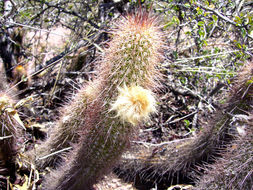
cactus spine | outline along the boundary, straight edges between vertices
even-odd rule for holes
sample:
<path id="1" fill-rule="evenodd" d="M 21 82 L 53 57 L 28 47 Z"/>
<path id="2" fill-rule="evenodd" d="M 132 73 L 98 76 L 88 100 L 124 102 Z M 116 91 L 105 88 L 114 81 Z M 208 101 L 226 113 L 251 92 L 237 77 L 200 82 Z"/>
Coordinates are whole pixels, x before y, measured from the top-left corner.
<path id="1" fill-rule="evenodd" d="M 111 168 L 119 159 L 122 153 L 126 150 L 129 145 L 130 139 L 133 137 L 139 123 L 148 119 L 150 114 L 156 111 L 154 95 L 151 90 L 157 86 L 157 82 L 159 75 L 156 69 L 161 57 L 162 36 L 156 18 L 145 12 L 140 11 L 135 15 L 128 15 L 116 23 L 116 27 L 112 32 L 113 38 L 109 44 L 109 48 L 105 50 L 105 52 L 100 64 L 100 71 L 98 77 L 93 81 L 99 81 L 99 87 L 94 89 L 93 94 L 97 94 L 97 97 L 83 107 L 79 112 L 82 112 L 84 122 L 79 124 L 78 129 L 79 141 L 74 146 L 74 150 L 65 157 L 65 162 L 59 169 L 52 171 L 43 185 L 43 189 L 49 189 L 68 190 L 73 189 L 77 190 L 86 189 L 92 189 L 93 184 L 97 182 L 101 176 L 108 172 Z M 82 118 L 76 117 L 71 117 L 71 121 L 79 120 Z"/>

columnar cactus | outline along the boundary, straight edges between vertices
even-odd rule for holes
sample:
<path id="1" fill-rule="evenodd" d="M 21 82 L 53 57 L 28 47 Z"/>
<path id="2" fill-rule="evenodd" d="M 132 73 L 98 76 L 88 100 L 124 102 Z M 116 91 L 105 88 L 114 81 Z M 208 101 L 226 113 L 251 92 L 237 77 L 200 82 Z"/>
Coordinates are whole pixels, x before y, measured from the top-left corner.
<path id="1" fill-rule="evenodd" d="M 218 159 L 216 163 L 205 168 L 205 175 L 202 176 L 198 182 L 196 187 L 193 189 L 198 190 L 203 190 L 201 189 L 209 190 L 232 189 L 241 189 L 248 190 L 252 189 L 253 183 L 253 177 L 252 173 L 253 169 L 253 152 L 252 148 L 253 144 L 253 114 L 251 113 L 248 118 L 241 118 L 241 121 L 239 121 L 238 126 L 239 130 L 241 130 L 241 134 L 237 136 L 236 140 L 232 141 L 232 143 L 227 148 L 221 159 Z"/>
<path id="2" fill-rule="evenodd" d="M 130 140 L 138 129 L 138 124 L 149 119 L 149 115 L 156 111 L 155 98 L 152 89 L 158 86 L 159 75 L 157 69 L 158 64 L 162 57 L 161 52 L 163 42 L 161 32 L 158 25 L 157 18 L 145 12 L 139 12 L 135 15 L 128 15 L 116 23 L 115 28 L 112 32 L 113 37 L 101 60 L 98 77 L 90 85 L 94 83 L 98 84 L 96 88 L 89 87 L 91 93 L 97 96 L 87 103 L 86 99 L 80 101 L 78 105 L 81 109 L 74 109 L 75 104 L 70 103 L 72 114 L 62 116 L 67 118 L 68 123 L 64 128 L 72 131 L 71 133 L 76 134 L 80 136 L 78 142 L 73 145 L 74 150 L 64 157 L 65 161 L 61 167 L 51 173 L 43 185 L 43 189 L 74 190 L 88 189 L 92 189 L 93 184 L 97 182 L 106 172 L 110 171 L 111 167 L 118 161 L 122 153 L 128 148 Z M 78 126 L 74 129 L 71 129 L 73 124 Z M 82 88 L 78 94 L 84 93 Z M 61 130 L 57 129 L 58 133 L 62 133 Z"/>
<path id="3" fill-rule="evenodd" d="M 102 71 L 105 70 L 105 73 L 109 78 L 107 83 L 113 88 L 120 86 L 124 83 L 128 86 L 133 85 L 141 86 L 144 88 L 153 88 L 157 85 L 156 80 L 159 75 L 156 67 L 162 57 L 160 51 L 163 45 L 162 40 L 162 35 L 157 24 L 157 20 L 155 17 L 151 17 L 148 13 L 136 13 L 135 17 L 134 15 L 129 15 L 123 18 L 117 23 L 115 25 L 117 28 L 112 31 L 113 39 L 110 43 L 110 48 L 106 50 L 105 54 L 106 54 L 101 65 L 102 67 Z"/>
<path id="4" fill-rule="evenodd" d="M 14 101 L 5 93 L 0 92 L 0 174 L 6 174 L 11 175 L 10 171 L 11 172 L 15 171 L 15 158 L 17 147 L 17 137 L 19 137 L 21 132 L 20 123 L 21 122 L 17 113 L 14 107 Z"/>
<path id="5" fill-rule="evenodd" d="M 218 159 L 216 163 L 205 168 L 205 175 L 201 176 L 197 184 L 196 190 L 204 189 L 208 190 L 213 189 L 243 189 L 248 190 L 252 189 L 253 185 L 253 177 L 252 173 L 253 169 L 253 148 L 252 150 L 253 142 L 253 82 L 253 64 L 252 62 L 247 65 L 244 68 L 237 78 L 232 94 L 230 110 L 231 109 L 230 113 L 233 117 L 232 123 L 231 121 L 230 124 L 238 133 L 233 141 L 226 147 L 226 151 L 222 152 L 222 158 Z"/>
<path id="6" fill-rule="evenodd" d="M 31 158 L 35 163 L 38 169 L 43 169 L 48 166 L 58 165 L 56 164 L 60 161 L 62 153 L 66 153 L 66 149 L 71 148 L 73 143 L 77 143 L 80 135 L 79 133 L 81 128 L 85 125 L 85 120 L 86 116 L 85 114 L 88 103 L 90 103 L 95 100 L 101 90 L 100 81 L 96 80 L 97 81 L 87 83 L 83 86 L 75 96 L 68 105 L 64 106 L 61 111 L 61 117 L 57 122 L 55 127 L 49 132 L 50 136 L 46 141 L 34 149 L 27 153 L 27 156 Z"/>

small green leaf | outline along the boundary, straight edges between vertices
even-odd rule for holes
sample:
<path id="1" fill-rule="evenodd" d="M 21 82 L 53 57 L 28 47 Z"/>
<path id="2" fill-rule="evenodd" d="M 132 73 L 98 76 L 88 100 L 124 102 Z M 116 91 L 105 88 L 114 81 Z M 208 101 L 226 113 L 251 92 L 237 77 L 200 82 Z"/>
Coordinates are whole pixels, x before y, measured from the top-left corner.
<path id="1" fill-rule="evenodd" d="M 205 23 L 203 21 L 199 21 L 198 24 L 198 26 L 204 26 Z"/>
<path id="2" fill-rule="evenodd" d="M 192 6 L 188 3 L 187 3 L 183 5 L 187 8 L 190 8 Z"/>
<path id="3" fill-rule="evenodd" d="M 186 120 L 183 120 L 185 124 L 186 127 L 188 128 L 190 124 L 190 121 L 185 119 Z"/>
<path id="4" fill-rule="evenodd" d="M 245 28 L 243 28 L 241 29 L 243 38 L 246 36 L 246 32 Z"/>
<path id="5" fill-rule="evenodd" d="M 242 49 L 242 47 L 240 43 L 238 43 L 236 44 L 238 48 Z"/>
<path id="6" fill-rule="evenodd" d="M 216 22 L 217 22 L 218 18 L 216 15 L 212 15 L 213 20 Z"/>

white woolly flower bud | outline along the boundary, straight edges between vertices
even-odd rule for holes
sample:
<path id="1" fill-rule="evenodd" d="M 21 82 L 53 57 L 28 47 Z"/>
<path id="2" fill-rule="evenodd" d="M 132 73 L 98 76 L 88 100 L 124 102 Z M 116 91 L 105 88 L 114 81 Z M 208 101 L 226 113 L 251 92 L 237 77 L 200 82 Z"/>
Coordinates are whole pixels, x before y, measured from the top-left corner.
<path id="1" fill-rule="evenodd" d="M 13 106 L 13 103 L 11 99 L 5 94 L 0 93 L 0 110 L 4 110 L 5 108 L 9 106 Z"/>
<path id="2" fill-rule="evenodd" d="M 131 124 L 136 125 L 141 122 L 146 120 L 149 119 L 150 114 L 156 112 L 156 101 L 151 90 L 145 89 L 139 86 L 133 86 L 127 87 L 125 84 L 123 88 L 118 88 L 119 92 L 119 94 L 115 101 L 111 106 L 111 111 L 115 110 L 117 112 L 117 116 L 118 116 L 124 121 L 130 122 Z"/>

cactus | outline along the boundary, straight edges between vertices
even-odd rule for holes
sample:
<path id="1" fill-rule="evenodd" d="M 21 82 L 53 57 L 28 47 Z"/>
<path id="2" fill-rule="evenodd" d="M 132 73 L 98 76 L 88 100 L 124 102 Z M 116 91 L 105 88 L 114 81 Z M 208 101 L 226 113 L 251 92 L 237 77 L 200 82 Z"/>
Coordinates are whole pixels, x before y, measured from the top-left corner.
<path id="1" fill-rule="evenodd" d="M 79 136 L 79 131 L 81 127 L 85 125 L 85 120 L 86 116 L 85 115 L 87 104 L 93 101 L 97 97 L 100 90 L 100 81 L 98 80 L 93 82 L 89 82 L 82 87 L 78 92 L 73 99 L 70 104 L 68 104 L 62 108 L 60 118 L 57 122 L 55 127 L 49 132 L 50 136 L 46 141 L 37 147 L 30 151 L 25 154 L 30 160 L 34 161 L 37 168 L 39 169 L 43 169 L 48 166 L 53 166 L 58 164 L 61 160 L 61 154 L 66 153 L 66 149 L 71 148 L 72 144 L 78 142 Z M 57 154 L 54 152 L 58 152 Z"/>
<path id="2" fill-rule="evenodd" d="M 246 118 L 241 118 L 239 122 L 237 121 L 238 126 L 237 127 L 241 134 L 239 134 L 235 140 L 231 142 L 227 148 L 227 151 L 223 154 L 222 158 L 217 160 L 217 161 L 214 165 L 210 165 L 204 168 L 205 170 L 205 175 L 201 176 L 195 188 L 193 189 L 200 190 L 204 189 L 207 190 L 211 190 L 230 189 L 234 190 L 236 189 L 251 190 L 253 185 L 253 173 L 252 175 L 253 167 L 253 152 L 252 148 L 253 144 L 253 115 L 252 113 Z"/>
<path id="3" fill-rule="evenodd" d="M 10 97 L 10 93 L 13 97 L 15 93 L 16 95 L 16 91 L 14 88 L 10 88 L 9 83 L 8 85 L 5 73 L 4 71 L 3 73 L 4 67 L 3 63 L 0 62 L 0 71 L 1 69 L 0 76 L 0 175 L 7 175 L 13 177 L 14 177 L 15 167 L 15 159 L 18 147 L 17 143 L 17 139 L 21 137 L 21 127 L 22 123 L 17 112 L 15 108 L 15 102 L 11 96 Z"/>
<path id="4" fill-rule="evenodd" d="M 238 114 L 240 115 L 252 112 L 252 108 L 253 104 L 252 99 L 253 90 L 252 79 L 253 64 L 251 63 L 245 65 L 244 69 L 239 74 L 233 84 L 233 86 L 227 98 L 226 104 L 222 106 L 216 112 L 207 122 L 203 123 L 203 129 L 197 137 L 193 138 L 185 139 L 167 144 L 162 144 L 158 146 L 148 148 L 141 145 L 136 145 L 131 151 L 123 155 L 122 161 L 118 167 L 117 172 L 124 175 L 124 178 L 131 181 L 136 181 L 136 176 L 140 176 L 140 183 L 153 183 L 157 181 L 163 180 L 164 184 L 170 183 L 175 184 L 188 181 L 189 182 L 194 183 L 193 178 L 197 179 L 193 173 L 197 172 L 195 167 L 203 166 L 203 164 L 215 162 L 221 155 L 226 148 L 235 137 L 235 131 L 231 125 L 232 120 L 234 115 Z"/>
<path id="5" fill-rule="evenodd" d="M 15 157 L 17 150 L 18 145 L 17 144 L 17 138 L 21 136 L 21 128 L 20 126 L 21 122 L 17 113 L 14 107 L 14 102 L 6 93 L 0 92 L 0 174 L 7 174 L 13 176 L 13 172 L 15 171 Z"/>
<path id="6" fill-rule="evenodd" d="M 77 190 L 82 189 L 92 189 L 93 184 L 97 182 L 102 176 L 111 170 L 112 166 L 117 163 L 122 153 L 129 147 L 130 141 L 138 129 L 138 124 L 149 119 L 149 115 L 156 111 L 155 98 L 152 89 L 159 86 L 158 81 L 160 76 L 157 70 L 157 66 L 162 58 L 161 53 L 163 41 L 161 32 L 159 28 L 157 18 L 146 12 L 139 11 L 136 15 L 128 15 L 120 20 L 115 24 L 116 28 L 112 32 L 113 37 L 100 62 L 98 76 L 91 84 L 95 83 L 99 85 L 95 88 L 89 87 L 91 94 L 95 94 L 97 97 L 88 102 L 84 100 L 78 104 L 70 103 L 71 113 L 67 112 L 70 115 L 65 115 L 61 118 L 66 118 L 70 122 L 64 127 L 73 138 L 75 135 L 79 136 L 77 143 L 70 138 L 67 139 L 68 143 L 74 142 L 72 151 L 64 157 L 65 162 L 57 169 L 52 171 L 43 184 L 43 189 L 73 189 Z M 62 130 L 61 125 L 57 124 L 55 129 L 59 135 L 66 137 Z M 84 94 L 85 90 L 81 89 L 78 94 Z M 77 104 L 81 109 L 74 109 Z M 72 124 L 77 127 L 74 130 Z M 64 143 L 60 143 L 61 148 Z"/>
<path id="7" fill-rule="evenodd" d="M 233 90 L 233 95 L 232 99 L 234 104 L 233 117 L 232 127 L 236 128 L 238 132 L 235 139 L 227 146 L 225 151 L 222 152 L 222 158 L 218 159 L 216 163 L 205 168 L 205 175 L 201 176 L 198 176 L 199 180 L 195 189 L 207 189 L 205 190 L 214 189 L 241 189 L 248 190 L 252 189 L 253 183 L 253 177 L 252 173 L 253 169 L 253 152 L 252 148 L 253 142 L 253 113 L 252 109 L 253 103 L 253 64 L 251 63 L 244 67 L 244 69 L 240 72 Z"/>

